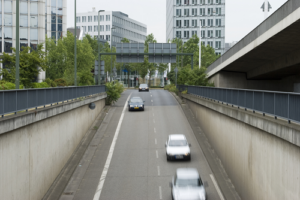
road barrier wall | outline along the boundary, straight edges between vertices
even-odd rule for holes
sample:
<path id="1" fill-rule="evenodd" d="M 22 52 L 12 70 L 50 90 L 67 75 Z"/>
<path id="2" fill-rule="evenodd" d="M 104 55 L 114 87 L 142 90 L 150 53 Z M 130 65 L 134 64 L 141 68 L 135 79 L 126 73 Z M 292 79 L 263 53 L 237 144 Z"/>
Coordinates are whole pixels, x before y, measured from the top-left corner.
<path id="1" fill-rule="evenodd" d="M 268 200 L 270 199 L 275 200 L 290 199 L 296 200 L 300 199 L 300 125 L 292 122 L 290 125 L 285 119 L 275 119 L 274 116 L 263 115 L 260 113 L 255 113 L 230 105 L 223 104 L 220 102 L 203 98 L 190 94 L 181 95 L 194 114 L 213 148 L 219 157 L 224 167 L 235 187 L 242 199 L 253 200 Z"/>
<path id="2" fill-rule="evenodd" d="M 61 104 L 8 117 L 0 119 L 0 199 L 14 199 L 31 200 L 42 199 L 45 194 L 72 154 L 90 127 L 105 105 L 106 92 L 88 98 Z M 94 103 L 96 106 L 94 110 L 89 109 L 89 103 Z"/>

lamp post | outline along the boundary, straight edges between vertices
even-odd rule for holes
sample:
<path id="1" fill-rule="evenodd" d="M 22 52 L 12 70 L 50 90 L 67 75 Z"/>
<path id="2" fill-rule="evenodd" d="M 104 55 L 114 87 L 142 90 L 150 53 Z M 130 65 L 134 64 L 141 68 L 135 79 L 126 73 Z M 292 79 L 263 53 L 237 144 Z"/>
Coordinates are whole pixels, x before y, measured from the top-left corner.
<path id="1" fill-rule="evenodd" d="M 74 0 L 74 17 L 75 15 L 74 20 L 74 31 L 75 29 L 74 34 L 75 38 L 74 45 L 74 85 L 77 86 L 77 49 L 76 45 L 77 37 L 76 39 L 77 35 L 76 19 L 76 0 Z"/>
<path id="2" fill-rule="evenodd" d="M 116 28 L 112 26 L 111 31 L 110 43 L 111 45 L 110 44 L 111 48 L 111 53 L 112 51 L 112 32 L 115 28 L 116 30 Z M 112 80 L 112 54 L 111 56 L 111 64 L 110 77 L 110 83 Z"/>
<path id="3" fill-rule="evenodd" d="M 101 60 L 100 53 L 100 12 L 104 12 L 104 10 L 99 10 L 98 13 L 98 85 L 102 84 L 100 83 L 101 81 L 101 76 L 100 72 L 101 72 L 100 68 L 101 66 L 100 61 L 101 63 L 100 58 Z"/>
<path id="4" fill-rule="evenodd" d="M 199 70 L 201 67 L 201 46 L 202 48 L 201 39 L 201 30 L 202 22 L 200 18 L 199 27 Z"/>
<path id="5" fill-rule="evenodd" d="M 19 0 L 16 0 L 16 66 L 15 83 L 15 89 L 19 89 Z"/>

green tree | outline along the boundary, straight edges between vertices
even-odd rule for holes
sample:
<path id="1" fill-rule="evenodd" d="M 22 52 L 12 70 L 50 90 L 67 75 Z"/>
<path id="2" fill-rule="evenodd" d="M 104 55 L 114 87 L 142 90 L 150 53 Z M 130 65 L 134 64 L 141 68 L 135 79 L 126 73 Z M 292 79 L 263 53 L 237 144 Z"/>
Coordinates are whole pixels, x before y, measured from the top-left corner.
<path id="1" fill-rule="evenodd" d="M 32 50 L 32 52 L 30 47 L 22 47 L 22 51 L 20 51 L 19 60 L 19 68 L 20 84 L 25 86 L 27 88 L 31 88 L 38 75 L 41 71 L 45 71 L 47 67 L 46 64 L 46 60 L 45 53 L 43 50 L 43 44 L 38 44 L 37 49 L 38 50 Z M 0 72 L 0 75 L 3 75 L 3 80 L 6 81 L 14 83 L 15 81 L 15 74 L 16 70 L 15 67 L 16 53 L 16 49 L 12 47 L 13 53 L 10 55 L 4 52 L 3 53 L 3 54 L 1 62 L 5 64 L 5 68 Z"/>

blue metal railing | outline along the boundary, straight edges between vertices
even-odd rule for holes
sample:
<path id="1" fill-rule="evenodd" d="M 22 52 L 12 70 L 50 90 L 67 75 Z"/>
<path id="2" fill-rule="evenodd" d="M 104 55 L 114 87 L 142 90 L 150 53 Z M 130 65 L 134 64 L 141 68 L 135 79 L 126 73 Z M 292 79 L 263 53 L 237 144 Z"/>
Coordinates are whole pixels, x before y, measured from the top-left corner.
<path id="1" fill-rule="evenodd" d="M 6 114 L 11 113 L 15 113 L 21 111 L 39 107 L 51 104 L 55 104 L 61 102 L 67 101 L 78 98 L 87 96 L 101 93 L 106 91 L 105 84 L 100 86 L 93 86 L 71 87 L 66 87 L 48 88 L 36 89 L 14 90 L 0 90 L 0 114 L 2 117 Z"/>
<path id="2" fill-rule="evenodd" d="M 240 107 L 251 110 L 254 112 L 256 111 L 265 114 L 273 115 L 275 118 L 279 117 L 285 119 L 289 121 L 294 121 L 300 123 L 300 93 L 292 93 L 272 91 L 250 90 L 241 89 L 221 88 L 194 86 L 179 85 L 177 90 L 182 91 L 187 90 L 187 93 L 195 95 L 212 100 L 235 106 Z"/>

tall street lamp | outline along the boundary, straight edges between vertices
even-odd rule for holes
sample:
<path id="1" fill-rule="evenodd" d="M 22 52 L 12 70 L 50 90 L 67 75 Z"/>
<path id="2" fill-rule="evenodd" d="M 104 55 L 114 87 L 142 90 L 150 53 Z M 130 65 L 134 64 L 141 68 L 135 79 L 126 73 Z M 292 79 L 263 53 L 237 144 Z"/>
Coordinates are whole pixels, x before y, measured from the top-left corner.
<path id="1" fill-rule="evenodd" d="M 100 61 L 101 63 L 100 58 L 100 12 L 104 12 L 106 10 L 99 10 L 98 13 L 98 84 L 99 86 L 101 81 L 100 79 L 100 75 L 101 77 L 100 72 L 101 72 L 100 69 L 101 66 Z"/>
<path id="2" fill-rule="evenodd" d="M 15 82 L 15 89 L 19 89 L 19 0 L 16 0 L 16 65 Z"/>
<path id="3" fill-rule="evenodd" d="M 115 28 L 116 30 L 116 28 L 112 26 L 111 31 L 111 35 L 110 40 L 111 46 L 110 44 L 111 48 L 111 53 L 112 51 L 112 32 Z M 110 77 L 110 83 L 112 80 L 112 54 L 111 56 L 111 64 Z"/>
<path id="4" fill-rule="evenodd" d="M 74 17 L 75 15 L 74 20 L 74 34 L 75 38 L 74 45 L 74 85 L 77 86 L 77 48 L 76 44 L 77 40 L 77 28 L 76 24 L 77 26 L 76 21 L 76 0 L 74 0 Z"/>

